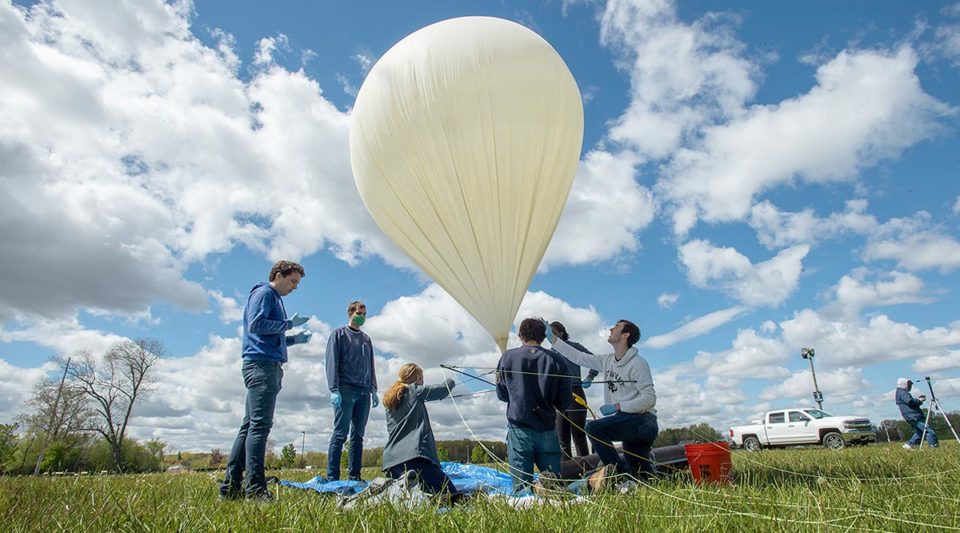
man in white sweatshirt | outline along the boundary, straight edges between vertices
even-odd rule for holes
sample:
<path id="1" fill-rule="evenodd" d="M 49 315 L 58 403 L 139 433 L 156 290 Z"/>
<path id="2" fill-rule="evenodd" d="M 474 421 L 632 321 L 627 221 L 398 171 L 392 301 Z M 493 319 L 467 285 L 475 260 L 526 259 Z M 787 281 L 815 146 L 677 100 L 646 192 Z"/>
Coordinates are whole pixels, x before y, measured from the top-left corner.
<path id="1" fill-rule="evenodd" d="M 654 471 L 650 456 L 652 445 L 658 433 L 658 426 L 655 408 L 656 396 L 649 365 L 634 346 L 640 340 L 640 329 L 633 323 L 622 318 L 610 330 L 608 341 L 613 348 L 613 352 L 605 355 L 593 355 L 579 351 L 557 337 L 548 326 L 547 335 L 553 349 L 577 364 L 600 371 L 605 382 L 604 403 L 600 410 L 604 417 L 587 423 L 586 432 L 593 444 L 593 448 L 603 463 L 616 465 L 618 473 L 637 476 L 639 471 L 644 478 L 652 476 Z M 614 446 L 615 441 L 621 441 L 626 461 L 619 455 Z"/>

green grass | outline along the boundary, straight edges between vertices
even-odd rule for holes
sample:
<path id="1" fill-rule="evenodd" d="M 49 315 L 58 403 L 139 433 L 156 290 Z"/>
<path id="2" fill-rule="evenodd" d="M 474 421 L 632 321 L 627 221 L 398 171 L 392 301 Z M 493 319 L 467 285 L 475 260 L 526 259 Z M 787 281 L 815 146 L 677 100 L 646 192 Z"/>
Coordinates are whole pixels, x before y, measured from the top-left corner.
<path id="1" fill-rule="evenodd" d="M 204 473 L 44 478 L 0 478 L 0 530 L 7 532 L 65 530 L 87 532 L 112 531 L 334 531 L 576 531 L 594 533 L 613 531 L 940 531 L 960 529 L 960 445 L 947 441 L 939 450 L 903 450 L 897 445 L 875 445 L 834 451 L 818 449 L 771 450 L 758 453 L 734 452 L 734 486 L 694 486 L 687 477 L 653 483 L 625 495 L 605 494 L 574 504 L 568 496 L 553 499 L 557 504 L 530 510 L 515 510 L 501 501 L 477 499 L 441 514 L 428 505 L 412 510 L 385 505 L 348 511 L 337 509 L 335 499 L 311 492 L 281 487 L 279 501 L 269 504 L 217 501 L 217 475 Z M 313 478 L 317 471 L 269 472 L 284 479 L 303 481 Z M 369 468 L 363 474 L 367 480 L 377 473 Z"/>

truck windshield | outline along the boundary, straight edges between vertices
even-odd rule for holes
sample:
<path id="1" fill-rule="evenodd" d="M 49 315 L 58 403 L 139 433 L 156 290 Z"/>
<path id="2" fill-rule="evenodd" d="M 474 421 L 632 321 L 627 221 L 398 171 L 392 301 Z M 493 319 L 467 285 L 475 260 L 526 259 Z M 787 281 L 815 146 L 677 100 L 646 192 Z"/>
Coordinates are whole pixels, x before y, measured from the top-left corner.
<path id="1" fill-rule="evenodd" d="M 803 411 L 805 412 L 814 418 L 819 419 L 833 416 L 823 411 L 815 409 L 807 409 Z"/>

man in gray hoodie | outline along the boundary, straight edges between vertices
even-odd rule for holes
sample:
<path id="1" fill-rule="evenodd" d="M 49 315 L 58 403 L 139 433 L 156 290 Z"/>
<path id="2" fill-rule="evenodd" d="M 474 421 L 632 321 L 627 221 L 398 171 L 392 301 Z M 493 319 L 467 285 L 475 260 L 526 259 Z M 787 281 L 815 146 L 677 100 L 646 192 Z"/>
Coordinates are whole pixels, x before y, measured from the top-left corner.
<path id="1" fill-rule="evenodd" d="M 914 428 L 915 434 L 902 446 L 906 449 L 912 449 L 920 444 L 925 432 L 930 448 L 938 448 L 938 440 L 934 429 L 925 424 L 925 416 L 920 406 L 927 398 L 922 394 L 915 398 L 910 394 L 913 382 L 906 378 L 899 378 L 895 395 L 895 400 L 905 421 Z"/>
<path id="2" fill-rule="evenodd" d="M 616 465 L 618 473 L 636 476 L 639 471 L 643 477 L 651 477 L 654 473 L 650 452 L 659 431 L 655 408 L 656 396 L 649 365 L 634 345 L 640 340 L 640 329 L 633 323 L 622 318 L 610 330 L 608 342 L 613 348 L 613 353 L 602 355 L 587 354 L 574 348 L 559 338 L 551 329 L 547 328 L 547 336 L 554 350 L 576 364 L 600 371 L 606 384 L 604 391 L 604 405 L 599 408 L 604 417 L 588 423 L 585 428 L 594 450 L 605 465 Z M 620 456 L 614 445 L 614 441 L 621 441 L 625 459 Z"/>

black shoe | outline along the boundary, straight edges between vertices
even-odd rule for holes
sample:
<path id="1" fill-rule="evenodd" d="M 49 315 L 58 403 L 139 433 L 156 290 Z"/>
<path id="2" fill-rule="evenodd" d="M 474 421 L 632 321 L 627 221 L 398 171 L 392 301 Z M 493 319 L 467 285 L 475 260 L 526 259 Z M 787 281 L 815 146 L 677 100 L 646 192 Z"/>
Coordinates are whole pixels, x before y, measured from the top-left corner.
<path id="1" fill-rule="evenodd" d="M 241 488 L 242 483 L 224 482 L 219 485 L 218 499 L 222 501 L 237 500 L 243 499 L 244 494 Z"/>
<path id="2" fill-rule="evenodd" d="M 273 502 L 275 498 L 271 492 L 267 489 L 263 489 L 252 494 L 248 494 L 245 499 L 247 502 L 256 503 L 269 503 Z"/>
<path id="3" fill-rule="evenodd" d="M 220 491 L 218 495 L 219 500 L 224 501 L 230 501 L 243 499 L 244 495 L 239 489 L 230 489 L 226 491 Z"/>

